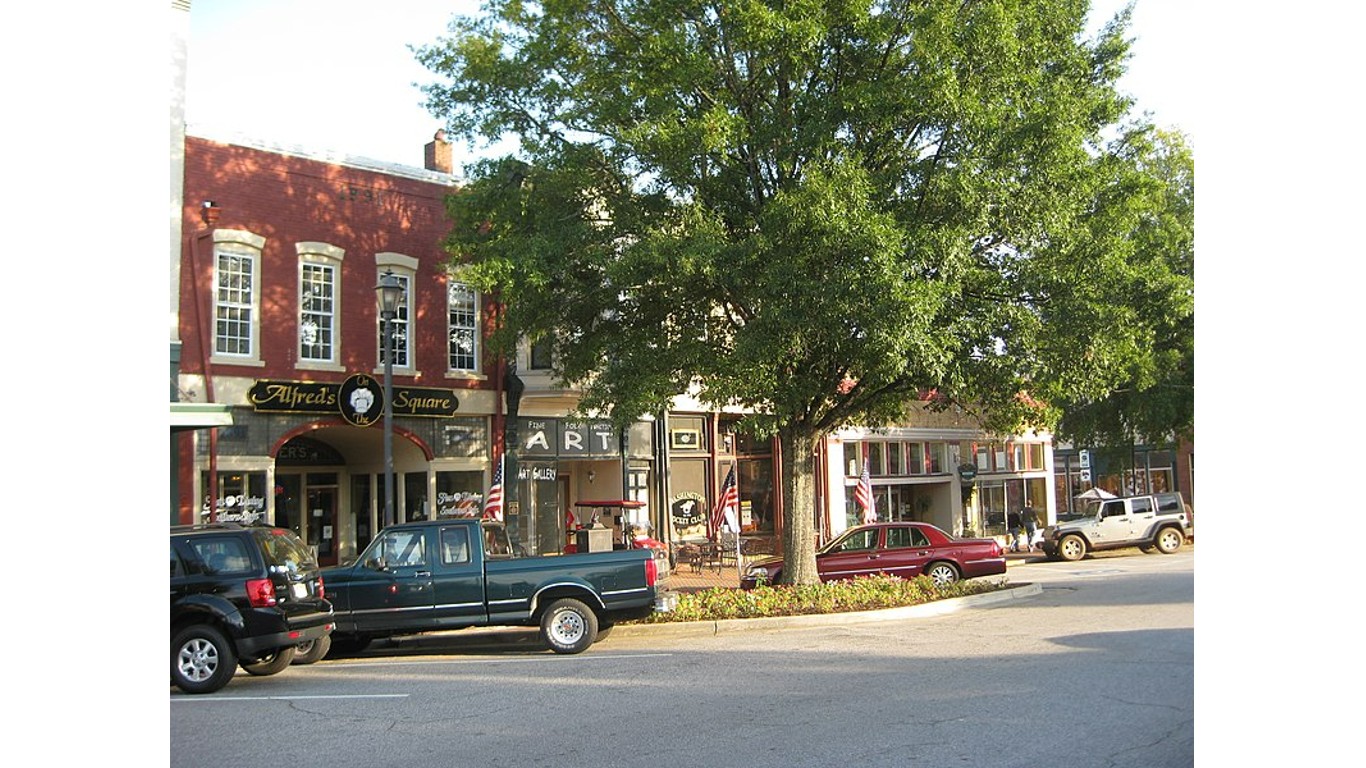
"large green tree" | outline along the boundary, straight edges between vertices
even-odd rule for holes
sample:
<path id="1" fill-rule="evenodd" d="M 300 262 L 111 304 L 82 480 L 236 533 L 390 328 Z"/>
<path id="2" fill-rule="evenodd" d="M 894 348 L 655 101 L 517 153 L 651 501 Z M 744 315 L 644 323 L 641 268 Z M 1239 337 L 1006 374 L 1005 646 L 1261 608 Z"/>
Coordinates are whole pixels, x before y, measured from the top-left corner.
<path id="1" fill-rule="evenodd" d="M 1132 203 L 1121 182 L 1135 161 L 1102 137 L 1124 146 L 1147 131 L 1124 124 L 1129 104 L 1113 87 L 1127 55 L 1124 13 L 1092 40 L 1084 36 L 1085 0 L 730 1 L 664 0 L 489 0 L 480 16 L 454 19 L 447 35 L 417 54 L 440 81 L 426 87 L 430 107 L 456 135 L 472 140 L 519 136 L 520 154 L 469 168 L 470 182 L 450 203 L 456 225 L 448 244 L 469 279 L 507 304 L 494 345 L 507 350 L 518 336 L 550 340 L 562 380 L 584 388 L 582 405 L 624 421 L 665 409 L 673 396 L 687 390 L 712 406 L 743 406 L 749 432 L 779 436 L 782 451 L 784 580 L 815 582 L 812 457 L 819 438 L 841 425 L 889 423 L 920 393 L 933 389 L 940 405 L 976 409 L 988 429 L 1012 430 L 1025 421 L 1051 427 L 1059 414 L 1046 403 L 1103 397 L 1150 351 L 1125 322 L 1137 309 L 1105 290 L 1107 275 L 1130 257 L 1095 237 L 1095 220 Z"/>

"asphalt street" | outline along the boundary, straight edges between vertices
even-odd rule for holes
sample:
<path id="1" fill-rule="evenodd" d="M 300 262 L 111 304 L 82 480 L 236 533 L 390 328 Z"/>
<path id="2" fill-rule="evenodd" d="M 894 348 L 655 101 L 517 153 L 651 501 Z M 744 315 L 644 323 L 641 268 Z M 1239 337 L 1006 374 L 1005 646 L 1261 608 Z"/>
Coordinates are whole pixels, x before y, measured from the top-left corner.
<path id="1" fill-rule="evenodd" d="M 753 623 L 749 629 L 714 632 L 617 631 L 584 654 L 559 657 L 540 648 L 533 633 L 520 630 L 482 630 L 406 639 L 351 659 L 329 660 L 262 679 L 240 674 L 224 691 L 208 696 L 171 695 L 171 765 L 496 766 L 570 765 L 633 766 L 671 765 L 806 768 L 833 766 L 1188 766 L 1194 762 L 1194 554 L 1184 550 L 1174 556 L 1142 555 L 1011 566 L 1009 578 L 1032 595 L 940 613 L 864 622 L 841 616 L 806 625 Z"/>

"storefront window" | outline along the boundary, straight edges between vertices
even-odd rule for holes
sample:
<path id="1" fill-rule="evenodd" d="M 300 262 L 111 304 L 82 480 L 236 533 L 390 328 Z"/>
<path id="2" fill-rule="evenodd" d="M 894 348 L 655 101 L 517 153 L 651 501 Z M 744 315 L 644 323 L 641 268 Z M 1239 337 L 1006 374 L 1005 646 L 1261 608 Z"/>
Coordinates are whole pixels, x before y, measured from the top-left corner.
<path id="1" fill-rule="evenodd" d="M 265 472 L 218 472 L 217 503 L 210 505 L 209 500 L 210 489 L 209 472 L 201 472 L 201 483 L 205 497 L 201 509 L 202 521 L 233 522 L 251 524 L 264 520 L 266 511 Z"/>
<path id="2" fill-rule="evenodd" d="M 741 527 L 743 533 L 771 533 L 775 530 L 773 502 L 773 475 L 771 459 L 741 459 L 737 466 L 737 483 L 740 501 Z"/>
<path id="3" fill-rule="evenodd" d="M 436 472 L 436 513 L 438 517 L 478 517 L 482 514 L 483 496 L 483 473 L 479 471 Z"/>
<path id="4" fill-rule="evenodd" d="M 908 470 L 908 474 L 913 475 L 925 474 L 926 468 L 924 444 L 918 442 L 906 443 L 906 458 Z"/>
<path id="5" fill-rule="evenodd" d="M 365 474 L 351 476 L 351 492 L 350 499 L 354 530 L 356 537 L 356 552 L 363 551 L 372 539 L 373 533 L 371 525 L 371 490 L 370 475 Z"/>
<path id="6" fill-rule="evenodd" d="M 405 519 L 409 522 L 428 519 L 427 500 L 427 472 L 410 472 L 403 475 L 404 503 Z"/>
<path id="7" fill-rule="evenodd" d="M 942 473 L 946 471 L 946 447 L 944 443 L 940 442 L 926 444 L 927 457 L 926 461 L 927 471 L 932 474 Z"/>

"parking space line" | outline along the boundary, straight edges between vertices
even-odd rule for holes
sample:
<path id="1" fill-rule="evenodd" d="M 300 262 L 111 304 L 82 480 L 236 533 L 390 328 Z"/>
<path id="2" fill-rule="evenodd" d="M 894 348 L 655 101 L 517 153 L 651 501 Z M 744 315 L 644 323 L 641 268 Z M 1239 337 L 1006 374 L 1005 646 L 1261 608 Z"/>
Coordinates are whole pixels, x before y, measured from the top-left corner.
<path id="1" fill-rule="evenodd" d="M 286 700 L 343 699 L 372 699 L 395 698 L 407 698 L 411 694 L 359 694 L 355 695 L 287 695 L 265 696 L 175 696 L 171 697 L 171 701 L 196 702 L 228 702 Z"/>

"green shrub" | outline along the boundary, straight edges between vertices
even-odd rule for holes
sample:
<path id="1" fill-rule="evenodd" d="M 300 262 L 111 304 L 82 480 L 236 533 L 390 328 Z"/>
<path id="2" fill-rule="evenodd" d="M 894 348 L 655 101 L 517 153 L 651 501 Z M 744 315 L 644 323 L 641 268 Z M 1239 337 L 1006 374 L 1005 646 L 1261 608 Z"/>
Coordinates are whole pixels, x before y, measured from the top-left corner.
<path id="1" fill-rule="evenodd" d="M 1006 581 L 967 580 L 940 587 L 927 577 L 919 576 L 912 580 L 875 575 L 847 581 L 797 586 L 783 585 L 761 586 L 749 591 L 732 588 L 714 588 L 680 595 L 675 611 L 658 613 L 632 623 L 660 623 L 821 614 L 873 610 L 921 604 L 939 600 L 995 591 L 1006 587 Z"/>

